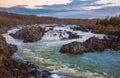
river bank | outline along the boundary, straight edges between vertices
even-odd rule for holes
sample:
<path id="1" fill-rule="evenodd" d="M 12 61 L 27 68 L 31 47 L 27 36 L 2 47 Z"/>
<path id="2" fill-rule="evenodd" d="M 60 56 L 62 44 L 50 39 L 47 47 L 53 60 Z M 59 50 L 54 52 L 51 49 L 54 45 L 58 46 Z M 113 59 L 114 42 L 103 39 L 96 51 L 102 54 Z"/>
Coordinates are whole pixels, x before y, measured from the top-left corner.
<path id="1" fill-rule="evenodd" d="M 3 22 L 0 22 L 0 33 L 3 34 L 7 33 L 8 30 L 12 30 L 8 33 L 12 32 L 14 33 L 23 27 L 30 26 L 38 26 L 39 24 L 45 26 L 47 25 L 49 28 L 51 25 L 56 26 L 60 26 L 62 25 L 67 27 L 67 24 L 69 29 L 69 23 L 78 27 L 72 29 L 79 32 L 74 32 L 82 36 L 81 39 L 73 39 L 72 37 L 64 36 L 68 38 L 67 40 L 62 40 L 60 39 L 64 39 L 64 38 L 52 37 L 53 38 L 49 37 L 43 36 L 42 40 L 34 43 L 25 43 L 25 46 L 21 45 L 22 40 L 13 39 L 12 37 L 12 40 L 7 39 L 7 42 L 1 35 L 0 38 L 0 42 L 1 42 L 0 46 L 0 51 L 1 55 L 0 59 L 1 67 L 0 73 L 0 77 L 9 78 L 9 76 L 17 78 L 22 78 L 24 77 L 29 78 L 33 76 L 36 77 L 40 76 L 42 78 L 51 76 L 51 73 L 55 73 L 65 75 L 70 75 L 70 77 L 72 77 L 71 75 L 74 75 L 74 77 L 83 77 L 90 78 L 88 77 L 94 78 L 101 77 L 105 78 L 112 77 L 118 78 L 119 76 L 119 72 L 118 73 L 116 71 L 118 70 L 119 71 L 119 66 L 118 67 L 119 62 L 120 61 L 116 60 L 120 58 L 118 57 L 114 57 L 118 55 L 119 56 L 119 51 L 114 54 L 112 51 L 108 51 L 104 53 L 103 54 L 107 55 L 102 58 L 104 59 L 98 58 L 100 54 L 99 53 L 97 54 L 96 52 L 92 54 L 84 54 L 87 56 L 81 55 L 75 56 L 71 56 L 58 53 L 59 50 L 62 45 L 66 43 L 66 44 L 75 41 L 79 41 L 83 42 L 89 38 L 93 36 L 100 37 L 98 38 L 103 38 L 104 36 L 104 34 L 119 36 L 120 31 L 119 30 L 120 28 L 118 27 L 108 26 L 96 25 L 97 19 L 93 19 L 91 20 L 87 19 L 81 20 L 83 19 L 63 19 L 47 17 L 43 17 L 29 16 L 24 15 L 14 14 L 3 12 L 4 13 L 0 13 L 0 20 Z M 24 62 L 19 61 L 11 58 L 14 53 L 16 53 L 19 55 L 24 56 L 22 57 L 26 59 L 37 63 L 34 64 L 28 61 Z M 11 43 L 19 46 L 18 49 L 18 53 L 16 49 L 13 52 L 13 49 L 11 49 L 16 47 L 8 44 L 10 44 Z M 33 22 L 29 21 L 30 22 L 23 22 L 23 21 L 30 20 L 30 19 L 34 20 Z M 47 71 L 43 69 L 40 70 L 39 66 L 41 66 L 46 69 L 47 69 Z M 94 32 L 98 33 L 104 33 L 102 35 L 95 34 Z M 110 59 L 109 63 L 108 61 L 104 66 L 103 64 Z M 116 68 L 115 69 L 110 66 L 111 65 L 112 65 Z M 5 61 L 3 57 L 7 58 L 7 62 L 6 59 Z M 22 19 L 22 21 L 21 20 L 20 18 L 24 18 L 25 20 Z M 102 61 L 100 64 L 99 61 L 100 60 Z M 101 67 L 104 70 L 100 70 Z M 108 76 L 111 74 L 112 72 L 112 76 Z M 58 74 L 57 76 L 55 75 L 54 77 L 58 77 Z M 97 58 L 99 60 L 94 60 Z M 110 61 L 111 61 L 114 63 L 110 63 Z M 79 70 L 79 67 L 82 67 L 82 69 L 80 68 Z M 5 35 L 8 36 L 9 36 L 9 34 Z M 98 63 L 99 64 L 101 65 L 99 67 Z M 90 66 L 93 66 L 91 69 Z M 22 25 L 18 25 L 20 24 L 24 24 Z M 25 24 L 29 24 L 28 25 L 24 25 Z M 14 27 L 16 28 L 18 29 L 14 29 Z M 96 67 L 98 66 L 98 70 Z M 91 64 L 94 63 L 95 65 Z M 44 47 L 45 45 L 46 47 L 46 48 Z M 9 56 L 9 57 L 7 56 L 8 54 Z M 106 71 L 107 73 L 107 74 L 105 73 Z M 69 76 L 67 76 L 68 78 L 69 78 Z M 20 21 L 15 21 L 18 20 Z M 85 67 L 83 66 L 86 65 Z M 102 75 L 101 73 L 102 71 Z"/>
<path id="2" fill-rule="evenodd" d="M 109 19 L 71 19 L 73 18 L 69 19 L 60 18 L 48 17 L 40 17 L 33 15 L 24 15 L 11 13 L 5 12 L 0 12 L 0 33 L 6 32 L 8 30 L 13 27 L 17 25 L 26 25 L 41 24 L 68 24 L 73 25 L 77 25 L 81 26 L 77 28 L 78 30 L 87 31 L 90 29 L 91 31 L 92 29 L 92 32 L 104 34 L 113 35 L 120 36 L 119 32 L 120 34 L 119 19 L 120 21 L 119 17 L 112 17 Z M 117 22 L 114 22 L 115 21 Z"/>
<path id="3" fill-rule="evenodd" d="M 8 43 L 10 43 L 18 45 L 18 50 L 17 55 L 24 59 L 25 60 L 29 60 L 49 71 L 52 73 L 56 73 L 60 75 L 67 75 L 68 78 L 77 78 L 81 77 L 90 78 L 88 77 L 94 78 L 101 77 L 105 78 L 112 77 L 114 72 L 114 76 L 118 77 L 119 77 L 118 73 L 116 73 L 116 69 L 119 68 L 118 63 L 119 65 L 119 61 L 115 58 L 120 58 L 115 56 L 118 55 L 119 57 L 119 52 L 120 51 L 116 52 L 110 50 L 108 51 L 104 51 L 103 53 L 96 53 L 98 52 L 92 53 L 86 53 L 82 55 L 68 55 L 59 53 L 60 47 L 65 44 L 75 41 L 83 42 L 88 39 L 94 36 L 95 36 L 101 39 L 104 38 L 105 35 L 103 34 L 97 34 L 90 32 L 76 31 L 74 30 L 77 34 L 82 35 L 79 39 L 71 39 L 61 40 L 59 36 L 55 37 L 57 36 L 52 37 L 54 36 L 49 37 L 49 34 L 48 36 L 44 36 L 38 41 L 30 43 L 25 43 L 20 40 L 17 40 L 9 36 L 10 33 L 14 33 L 18 31 L 22 28 L 16 27 L 18 28 L 14 28 L 8 31 L 8 33 L 4 34 L 3 34 L 6 38 Z M 60 30 L 58 29 L 67 30 L 72 31 L 68 28 L 71 26 L 76 26 L 74 25 L 62 25 L 62 29 L 61 26 L 58 24 L 40 24 L 40 26 L 47 27 L 47 26 L 49 27 L 53 25 L 54 27 L 55 25 L 55 29 Z M 115 69 L 115 70 L 108 66 L 112 64 L 115 66 L 116 65 L 117 65 Z M 109 60 L 106 58 L 109 58 L 110 61 L 103 65 L 105 63 L 102 63 Z M 97 61 L 96 57 L 97 58 L 99 59 Z M 99 69 L 102 67 L 102 70 Z M 104 57 L 101 56 L 105 55 Z M 99 56 L 100 56 L 102 57 L 97 57 Z M 110 57 L 112 59 L 110 60 Z M 112 60 L 113 57 L 114 60 Z M 101 60 L 101 62 L 98 61 Z M 112 73 L 112 75 L 109 74 Z M 101 59 L 102 58 L 104 59 Z M 114 61 L 114 64 L 113 63 Z"/>

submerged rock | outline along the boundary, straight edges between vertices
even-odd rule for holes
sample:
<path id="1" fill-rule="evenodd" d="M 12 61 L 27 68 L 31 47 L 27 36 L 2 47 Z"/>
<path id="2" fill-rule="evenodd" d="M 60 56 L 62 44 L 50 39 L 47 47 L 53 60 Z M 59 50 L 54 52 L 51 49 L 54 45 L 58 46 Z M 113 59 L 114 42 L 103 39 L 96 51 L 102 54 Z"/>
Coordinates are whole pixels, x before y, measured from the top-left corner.
<path id="1" fill-rule="evenodd" d="M 116 50 L 120 50 L 120 38 L 118 37 L 113 37 L 113 35 L 110 39 L 110 37 L 107 39 L 101 39 L 94 37 L 89 38 L 89 39 L 82 43 L 80 42 L 72 42 L 68 44 L 63 45 L 60 50 L 61 53 L 72 54 L 79 54 L 89 52 L 101 52 L 105 50 L 106 49 Z"/>
<path id="2" fill-rule="evenodd" d="M 11 33 L 10 35 L 14 38 L 23 40 L 23 42 L 32 42 L 37 41 L 41 39 L 44 33 L 44 29 L 40 27 L 27 27 L 25 28 L 24 28 L 16 32 L 15 34 Z"/>

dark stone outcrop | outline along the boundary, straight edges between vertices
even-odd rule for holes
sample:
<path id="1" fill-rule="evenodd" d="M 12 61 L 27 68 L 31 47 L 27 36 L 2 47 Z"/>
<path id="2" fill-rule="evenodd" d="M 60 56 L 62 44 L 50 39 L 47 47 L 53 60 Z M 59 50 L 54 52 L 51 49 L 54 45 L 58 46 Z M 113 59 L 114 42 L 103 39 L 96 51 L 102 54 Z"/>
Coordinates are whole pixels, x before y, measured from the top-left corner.
<path id="1" fill-rule="evenodd" d="M 11 33 L 10 35 L 14 38 L 16 39 L 20 39 L 24 41 L 22 42 L 32 42 L 40 40 L 44 33 L 44 29 L 40 27 L 28 27 L 24 28 L 18 31 L 14 34 Z"/>
<path id="2" fill-rule="evenodd" d="M 115 51 L 120 50 L 120 37 L 116 36 L 108 36 L 108 40 L 107 38 L 103 39 L 99 39 L 95 37 L 92 37 L 87 40 L 84 42 L 83 43 L 79 42 L 74 42 L 67 44 L 63 45 L 60 50 L 61 53 L 72 54 L 80 54 L 88 52 L 101 52 L 105 50 L 106 49 L 117 50 Z"/>
<path id="3" fill-rule="evenodd" d="M 7 44 L 5 38 L 0 35 L 0 66 L 3 65 L 4 65 L 5 59 L 9 59 L 14 53 L 15 52 L 17 51 L 17 46 L 11 44 Z"/>
<path id="4" fill-rule="evenodd" d="M 98 51 L 99 52 L 104 51 L 105 47 L 102 40 L 98 38 L 94 37 L 92 37 L 90 38 L 81 44 L 83 44 L 83 45 L 87 50 L 87 52 L 93 52 Z"/>
<path id="5" fill-rule="evenodd" d="M 29 78 L 33 77 L 38 78 L 49 78 L 51 74 L 51 73 L 45 70 L 40 69 L 39 67 L 35 65 L 30 62 L 26 61 L 28 62 L 23 62 L 16 60 L 10 59 L 6 61 L 4 67 L 3 65 L 0 69 L 0 78 Z"/>
<path id="6" fill-rule="evenodd" d="M 7 43 L 5 39 L 5 38 L 0 35 L 0 78 L 29 78 L 33 77 L 38 78 L 46 78 L 50 77 L 51 73 L 48 71 L 41 69 L 40 68 L 40 67 L 35 65 L 35 64 L 32 63 L 27 61 L 28 62 L 24 62 L 17 60 L 11 58 L 11 57 L 17 50 L 17 46 L 10 44 Z"/>
<path id="7" fill-rule="evenodd" d="M 120 50 L 120 37 L 118 36 L 112 36 L 114 35 L 110 36 L 112 35 L 108 36 L 108 39 L 104 39 L 103 41 L 103 45 L 104 44 L 106 48 L 114 50 Z"/>
<path id="8" fill-rule="evenodd" d="M 69 37 L 67 38 L 72 39 L 76 39 L 80 37 L 80 36 L 75 33 L 68 31 L 67 30 L 67 34 L 69 34 Z"/>
<path id="9" fill-rule="evenodd" d="M 66 44 L 61 47 L 60 51 L 61 53 L 74 54 L 80 54 L 86 52 L 86 48 L 84 47 L 82 43 L 78 42 L 71 42 L 73 43 Z"/>

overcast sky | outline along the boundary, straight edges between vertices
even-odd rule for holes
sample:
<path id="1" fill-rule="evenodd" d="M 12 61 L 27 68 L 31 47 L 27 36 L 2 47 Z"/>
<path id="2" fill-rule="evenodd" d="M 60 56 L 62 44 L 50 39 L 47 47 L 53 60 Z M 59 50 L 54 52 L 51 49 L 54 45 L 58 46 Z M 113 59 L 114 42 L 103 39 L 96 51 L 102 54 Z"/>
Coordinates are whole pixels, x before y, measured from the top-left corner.
<path id="1" fill-rule="evenodd" d="M 34 14 L 40 16 L 50 16 L 64 18 L 102 18 L 106 16 L 112 16 L 119 15 L 120 13 L 120 0 L 0 0 L 0 11 L 6 11 L 15 13 L 24 14 L 28 14 L 32 15 Z"/>

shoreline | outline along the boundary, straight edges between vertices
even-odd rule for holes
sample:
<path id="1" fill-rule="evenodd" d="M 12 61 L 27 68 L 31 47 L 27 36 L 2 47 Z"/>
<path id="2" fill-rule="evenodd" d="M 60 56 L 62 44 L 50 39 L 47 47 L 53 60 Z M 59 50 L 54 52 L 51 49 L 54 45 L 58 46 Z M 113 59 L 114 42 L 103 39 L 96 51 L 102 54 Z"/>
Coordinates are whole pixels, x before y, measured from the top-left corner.
<path id="1" fill-rule="evenodd" d="M 0 12 L 1 19 L 0 20 L 2 23 L 0 25 L 0 33 L 3 33 L 11 28 L 12 28 L 17 25 L 26 25 L 41 24 L 66 24 L 75 25 L 79 25 L 80 27 L 78 28 L 79 30 L 86 31 L 90 29 L 91 31 L 96 33 L 103 34 L 113 35 L 120 36 L 120 30 L 119 23 L 117 23 L 119 24 L 115 26 L 109 21 L 113 21 L 115 20 L 112 20 L 113 16 L 110 20 L 108 18 L 108 23 L 106 24 L 103 23 L 107 20 L 105 19 L 106 20 L 102 19 L 66 19 L 62 18 L 46 17 L 48 16 L 44 17 L 40 17 L 29 15 L 16 14 L 12 13 L 4 12 Z M 114 17 L 116 20 L 117 18 L 119 22 L 119 18 L 120 17 Z"/>
<path id="2" fill-rule="evenodd" d="M 39 67 L 35 66 L 37 65 L 32 64 L 29 62 L 24 63 L 13 60 L 10 58 L 8 58 L 9 60 L 7 62 L 2 59 L 4 58 L 0 58 L 0 60 L 1 66 L 0 66 L 2 69 L 0 70 L 4 72 L 0 72 L 0 78 L 4 73 L 4 77 L 7 78 L 11 75 L 11 77 L 13 73 L 14 74 L 13 72 L 17 72 L 12 76 L 18 77 L 16 76 L 21 76 L 17 78 L 22 78 L 26 76 L 26 78 L 30 78 L 31 75 L 38 76 L 41 72 L 42 71 L 39 71 L 36 69 L 33 71 L 32 70 L 32 68 L 37 68 L 39 69 Z M 116 31 L 113 31 L 111 30 L 114 28 L 110 27 L 104 27 L 102 26 L 98 27 L 98 28 L 93 26 L 93 28 L 90 27 L 92 26 L 89 26 L 83 25 L 83 28 L 80 24 L 81 27 L 77 29 L 84 31 L 87 31 L 87 29 L 93 29 L 93 32 L 96 32 L 100 34 L 102 33 L 105 34 L 107 33 L 109 35 L 116 36 L 120 36 L 118 33 L 120 32 Z M 2 29 L 0 28 L 1 35 L 2 34 L 6 32 L 10 29 L 11 29 L 18 26 L 14 25 L 12 26 L 9 27 L 9 26 Z M 51 73 L 45 70 L 46 71 L 43 71 L 43 73 L 45 72 L 47 74 L 43 75 L 45 74 L 42 75 L 46 77 L 46 76 L 50 76 L 51 74 Z M 3 40 L 3 43 L 7 44 L 8 46 L 8 44 L 3 38 L 2 36 L 0 39 L 0 41 Z M 33 65 L 33 67 L 31 67 L 31 69 L 26 69 L 24 70 L 24 67 L 28 67 L 27 66 L 29 67 L 29 65 Z M 31 71 L 30 73 L 33 73 L 31 74 L 27 74 L 27 75 L 25 74 L 29 72 L 28 71 Z M 1 62 L 6 62 L 5 66 L 3 63 L 3 66 Z M 112 31 L 110 31 L 106 31 L 108 30 L 105 28 L 108 28 L 110 30 Z M 10 67 L 11 70 L 6 71 L 6 69 L 9 69 Z M 20 73 L 16 73 L 18 72 L 22 72 L 22 76 Z M 14 54 L 10 54 L 10 57 L 13 55 Z M 2 52 L 3 49 L 2 48 L 0 52 Z M 21 66 L 23 66 L 23 68 L 23 71 L 21 68 L 22 68 Z M 11 72 L 11 74 L 8 74 L 8 72 Z M 21 65 L 20 66 L 17 67 L 17 65 Z M 3 45 L 0 44 L 2 47 Z M 115 28 L 116 30 L 118 29 L 116 28 Z M 105 30 L 105 32 L 102 31 Z M 6 46 L 7 45 L 3 46 L 6 47 Z M 109 34 L 112 33 L 114 34 Z M 15 69 L 17 68 L 18 70 Z M 11 49 L 10 47 L 9 49 Z M 15 70 L 13 70 L 14 68 Z M 19 70 L 20 68 L 21 70 Z M 23 75 L 24 74 L 26 75 Z"/>
<path id="3" fill-rule="evenodd" d="M 51 76 L 52 74 L 48 71 L 42 69 L 38 66 L 28 61 L 24 62 L 18 60 L 12 59 L 13 54 L 17 51 L 17 46 L 13 45 L 7 43 L 4 37 L 0 36 L 0 41 L 2 48 L 0 48 L 0 54 L 1 52 L 0 57 L 1 55 L 0 60 L 0 77 L 3 78 L 3 77 L 5 78 L 9 78 L 11 75 L 11 78 L 24 78 L 22 77 L 26 78 L 37 77 L 44 78 L 44 77 L 46 78 Z"/>

